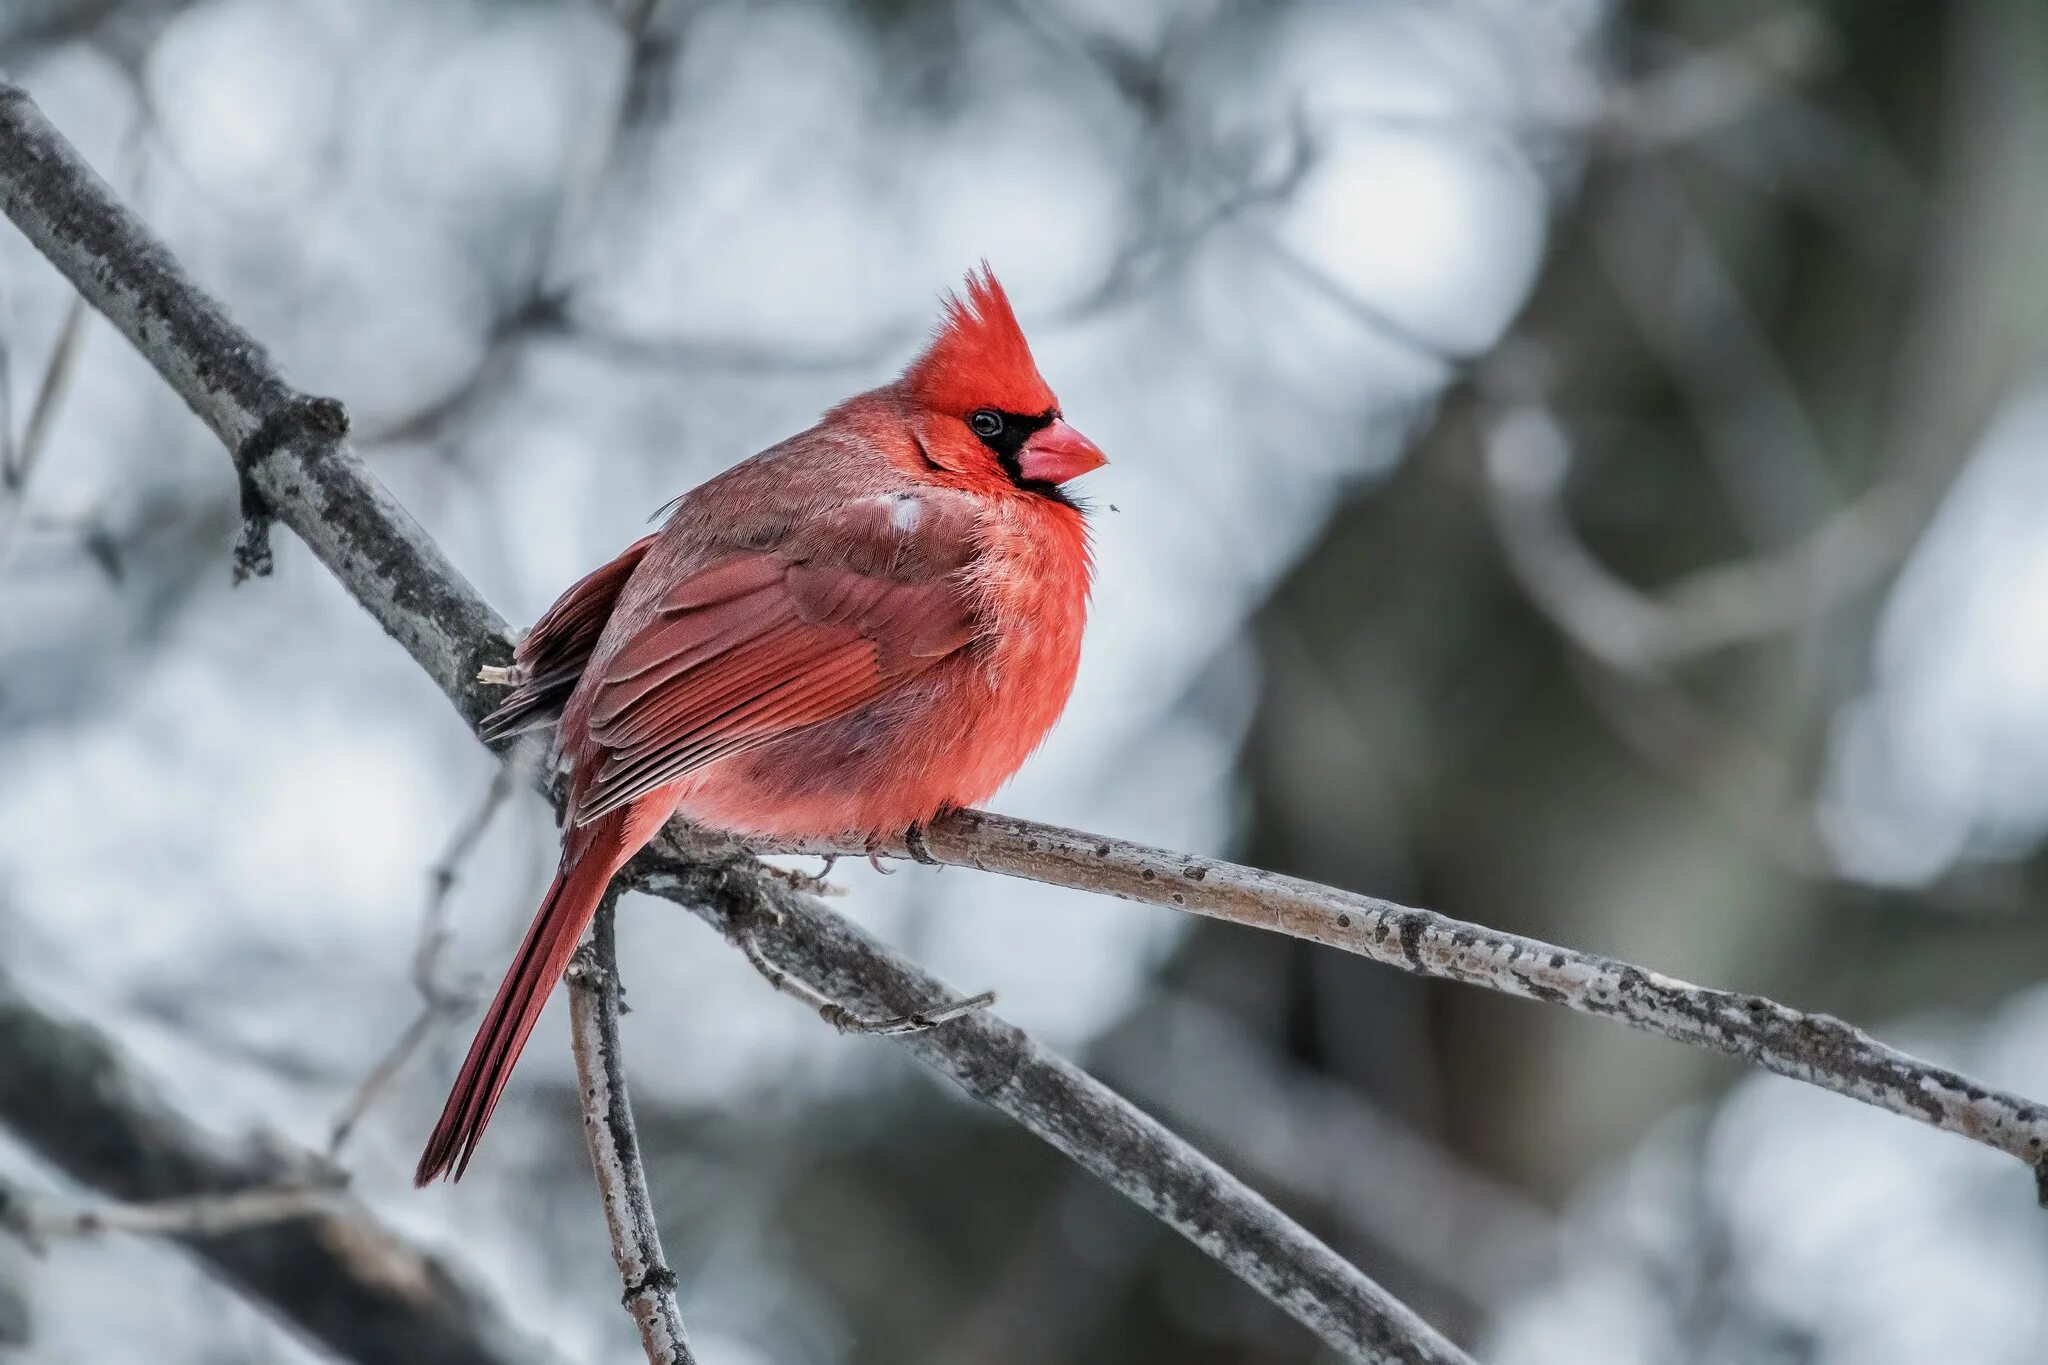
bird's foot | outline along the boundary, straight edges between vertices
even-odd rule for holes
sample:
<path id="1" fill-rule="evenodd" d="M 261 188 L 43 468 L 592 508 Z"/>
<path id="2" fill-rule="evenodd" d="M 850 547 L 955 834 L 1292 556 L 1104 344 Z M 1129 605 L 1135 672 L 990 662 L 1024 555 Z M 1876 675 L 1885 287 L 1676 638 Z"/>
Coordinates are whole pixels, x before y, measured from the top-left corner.
<path id="1" fill-rule="evenodd" d="M 843 895 L 845 889 L 827 880 L 837 863 L 837 855 L 825 855 L 821 869 L 812 874 L 796 869 L 764 865 L 763 870 L 799 893 L 830 897 Z"/>
<path id="2" fill-rule="evenodd" d="M 926 866 L 942 866 L 941 861 L 932 855 L 924 835 L 924 827 L 919 824 L 912 824 L 905 830 L 902 839 L 908 858 Z M 882 861 L 885 841 L 879 838 L 870 838 L 865 845 L 865 856 L 872 867 L 881 875 L 890 875 L 895 870 L 884 865 Z"/>

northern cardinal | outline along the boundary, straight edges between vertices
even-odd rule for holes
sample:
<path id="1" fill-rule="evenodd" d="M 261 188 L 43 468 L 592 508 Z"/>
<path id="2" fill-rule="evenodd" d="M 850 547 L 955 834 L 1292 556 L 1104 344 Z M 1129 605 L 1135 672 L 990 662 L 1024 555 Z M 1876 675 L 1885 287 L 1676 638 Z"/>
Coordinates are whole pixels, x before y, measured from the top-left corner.
<path id="1" fill-rule="evenodd" d="M 748 459 L 681 497 L 664 527 L 568 589 L 517 647 L 507 699 L 483 722 L 487 739 L 545 724 L 559 709 L 556 749 L 570 772 L 560 868 L 476 1035 L 416 1170 L 416 1184 L 464 1173 L 533 1026 L 615 873 L 675 814 L 736 835 L 845 838 L 875 844 L 990 796 L 1039 744 L 1066 704 L 1077 669 L 1092 566 L 1083 511 L 1062 486 L 1107 462 L 1096 446 L 1066 423 L 1034 360 L 1003 289 L 986 266 L 946 301 L 934 340 L 897 380 L 833 407 L 816 426 Z"/>

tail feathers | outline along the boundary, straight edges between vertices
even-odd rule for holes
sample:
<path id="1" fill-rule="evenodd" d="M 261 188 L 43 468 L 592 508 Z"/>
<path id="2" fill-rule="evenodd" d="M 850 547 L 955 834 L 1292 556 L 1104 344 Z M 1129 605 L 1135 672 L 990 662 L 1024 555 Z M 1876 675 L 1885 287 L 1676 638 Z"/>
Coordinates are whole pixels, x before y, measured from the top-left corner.
<path id="1" fill-rule="evenodd" d="M 565 970 L 616 869 L 611 860 L 595 849 L 563 867 L 555 878 L 481 1024 L 416 1169 L 415 1184 L 421 1187 L 444 1175 L 458 1180 L 464 1174 L 514 1067 L 557 980 Z"/>

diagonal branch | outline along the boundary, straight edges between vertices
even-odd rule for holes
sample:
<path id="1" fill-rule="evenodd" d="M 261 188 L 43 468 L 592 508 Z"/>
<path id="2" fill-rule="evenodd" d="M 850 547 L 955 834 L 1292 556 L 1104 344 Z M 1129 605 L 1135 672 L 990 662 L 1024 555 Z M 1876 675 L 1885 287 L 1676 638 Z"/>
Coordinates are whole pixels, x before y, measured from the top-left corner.
<path id="1" fill-rule="evenodd" d="M 1764 1068 L 1976 1141 L 2020 1160 L 2034 1170 L 2044 1203 L 2048 1203 L 2048 1107 L 1891 1048 L 1832 1016 L 1799 1011 L 1763 997 L 1695 985 L 1622 961 L 1562 947 L 1408 906 L 1242 865 L 981 811 L 962 811 L 932 825 L 923 834 L 924 849 L 941 862 L 1177 909 L 1333 947 L 1421 976 L 1465 983 L 1519 998 L 1559 1006 L 1745 1060 Z M 796 852 L 842 852 L 822 845 L 787 849 Z M 901 841 L 879 851 L 903 856 Z"/>
<path id="2" fill-rule="evenodd" d="M 977 1010 L 933 1028 L 891 1036 L 916 1059 L 1037 1136 L 1193 1242 L 1199 1249 L 1316 1332 L 1349 1361 L 1465 1362 L 1467 1358 L 1377 1285 L 1201 1152 L 1076 1066 L 989 1010 Z M 757 873 L 751 860 L 717 863 L 689 855 L 670 834 L 630 864 L 626 874 L 636 888 L 682 903 L 731 938 L 750 935 L 767 958 L 846 1010 L 863 1014 L 936 1015 L 967 1002 L 953 989 L 882 945 L 817 899 Z"/>
<path id="3" fill-rule="evenodd" d="M 299 393 L 79 157 L 19 88 L 0 80 L 0 208 L 149 361 L 228 447 L 246 487 L 298 536 L 446 694 L 473 729 L 490 702 L 475 680 L 481 666 L 510 663 L 504 623 L 348 447 L 341 405 Z M 914 1056 L 1029 1128 L 1173 1227 L 1307 1326 L 1349 1361 L 1469 1365 L 1468 1358 L 1362 1273 L 1188 1144 L 1013 1026 L 981 1013 L 899 1039 Z M 874 942 L 814 898 L 795 894 L 748 858 L 714 864 L 679 854 L 673 845 L 636 863 L 640 884 L 682 902 L 729 933 L 737 920 L 751 926 L 765 897 L 780 913 L 755 939 L 776 966 L 855 1009 L 917 1015 L 954 992 Z"/>
<path id="4" fill-rule="evenodd" d="M 304 1189 L 320 1171 L 316 1157 L 287 1149 L 239 1148 L 206 1134 L 165 1102 L 95 1028 L 52 1014 L 0 972 L 0 1122 L 51 1165 L 121 1203 L 85 1216 L 85 1224 L 171 1236 L 226 1280 L 335 1355 L 371 1365 L 400 1360 L 426 1365 L 506 1365 L 538 1359 L 541 1353 L 504 1326 L 505 1311 L 453 1276 L 444 1264 L 412 1247 L 339 1189 Z M 32 1232 L 65 1230 L 49 1210 L 16 1205 L 12 1222 Z M 300 1186 L 301 1202 L 282 1209 L 283 1189 Z"/>
<path id="5" fill-rule="evenodd" d="M 330 1214 L 344 1217 L 350 1211 L 337 1186 L 305 1181 L 289 1182 L 219 1194 L 178 1196 L 149 1202 L 78 1205 L 33 1194 L 0 1182 L 0 1226 L 39 1250 L 51 1238 L 88 1237 L 113 1231 L 141 1236 L 210 1236 Z"/>

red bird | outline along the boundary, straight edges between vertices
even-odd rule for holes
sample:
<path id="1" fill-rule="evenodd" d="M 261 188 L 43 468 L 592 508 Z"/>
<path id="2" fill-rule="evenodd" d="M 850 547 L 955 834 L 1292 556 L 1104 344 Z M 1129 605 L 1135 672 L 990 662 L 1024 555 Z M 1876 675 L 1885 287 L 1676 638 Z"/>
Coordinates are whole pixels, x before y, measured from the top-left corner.
<path id="1" fill-rule="evenodd" d="M 519 645 L 507 678 L 515 687 L 482 727 L 488 739 L 544 724 L 559 709 L 556 747 L 569 769 L 569 801 L 559 870 L 477 1033 L 416 1170 L 416 1184 L 465 1171 L 528 1036 L 615 873 L 675 814 L 732 834 L 883 841 L 990 796 L 1039 744 L 1065 705 L 1077 670 L 1092 564 L 1083 513 L 1062 486 L 1107 462 L 1096 446 L 1068 425 L 1038 370 L 1003 289 L 985 266 L 945 308 L 935 339 L 898 380 L 839 404 L 814 427 L 743 462 L 681 497 L 665 526 L 567 590 Z"/>

